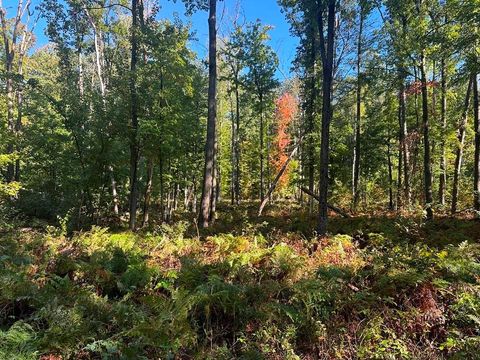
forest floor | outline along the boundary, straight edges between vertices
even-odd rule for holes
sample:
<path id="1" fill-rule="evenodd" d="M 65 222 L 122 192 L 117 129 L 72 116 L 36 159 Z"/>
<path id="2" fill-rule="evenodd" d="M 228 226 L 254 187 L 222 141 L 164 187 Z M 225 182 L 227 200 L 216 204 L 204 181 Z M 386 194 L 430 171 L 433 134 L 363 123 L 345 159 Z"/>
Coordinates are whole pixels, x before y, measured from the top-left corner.
<path id="1" fill-rule="evenodd" d="M 21 221 L 0 230 L 0 359 L 369 359 L 478 359 L 480 348 L 480 220 L 440 217 L 426 225 L 419 216 L 400 217 L 389 214 L 367 215 L 349 218 L 332 217 L 328 235 L 314 247 L 315 218 L 288 202 L 269 208 L 263 217 L 255 217 L 257 204 L 244 205 L 237 209 L 224 205 L 220 208 L 219 221 L 208 231 L 199 231 L 189 216 L 179 218 L 169 225 L 159 225 L 138 233 L 95 227 L 88 231 L 67 234 L 65 227 L 54 227 L 35 220 Z"/>

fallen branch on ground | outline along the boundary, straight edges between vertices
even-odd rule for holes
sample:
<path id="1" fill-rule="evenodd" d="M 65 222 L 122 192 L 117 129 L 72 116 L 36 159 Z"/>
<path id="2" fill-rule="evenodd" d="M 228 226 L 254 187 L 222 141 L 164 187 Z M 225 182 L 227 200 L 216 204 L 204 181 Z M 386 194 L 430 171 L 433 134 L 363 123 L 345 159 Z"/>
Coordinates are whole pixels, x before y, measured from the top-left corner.
<path id="1" fill-rule="evenodd" d="M 345 218 L 349 218 L 351 217 L 348 213 L 341 209 L 337 207 L 330 204 L 327 204 L 327 207 L 334 212 L 339 214 Z M 320 201 L 320 198 L 315 194 L 308 189 L 303 187 L 299 188 L 304 192 L 309 195 L 313 198 L 318 201 Z"/>

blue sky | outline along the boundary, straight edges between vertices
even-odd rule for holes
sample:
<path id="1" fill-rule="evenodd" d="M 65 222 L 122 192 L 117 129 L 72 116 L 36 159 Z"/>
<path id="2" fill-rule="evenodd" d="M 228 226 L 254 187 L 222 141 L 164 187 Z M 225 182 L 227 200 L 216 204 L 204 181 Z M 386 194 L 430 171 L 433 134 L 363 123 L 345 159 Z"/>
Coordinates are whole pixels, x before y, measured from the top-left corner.
<path id="1" fill-rule="evenodd" d="M 270 44 L 279 57 L 280 62 L 277 76 L 281 81 L 290 75 L 290 71 L 291 63 L 294 57 L 298 40 L 290 35 L 289 30 L 289 25 L 281 12 L 276 0 L 226 0 L 218 2 L 218 18 L 219 36 L 226 36 L 233 20 L 239 13 L 239 22 L 247 21 L 252 22 L 258 19 L 263 23 L 273 27 L 270 33 L 271 37 Z M 192 47 L 202 58 L 206 56 L 208 40 L 208 33 L 207 12 L 199 12 L 190 17 L 185 16 L 185 9 L 181 0 L 174 2 L 171 0 L 156 0 L 160 3 L 161 9 L 158 18 L 167 18 L 172 19 L 175 13 L 183 20 L 191 23 L 192 29 L 196 34 L 197 41 L 192 42 Z M 44 34 L 45 22 L 41 20 L 36 27 L 37 47 L 45 45 L 48 41 Z M 6 0 L 3 5 L 7 7 L 8 16 L 13 16 L 16 10 L 17 0 Z M 32 0 L 33 5 L 38 5 L 42 0 Z"/>

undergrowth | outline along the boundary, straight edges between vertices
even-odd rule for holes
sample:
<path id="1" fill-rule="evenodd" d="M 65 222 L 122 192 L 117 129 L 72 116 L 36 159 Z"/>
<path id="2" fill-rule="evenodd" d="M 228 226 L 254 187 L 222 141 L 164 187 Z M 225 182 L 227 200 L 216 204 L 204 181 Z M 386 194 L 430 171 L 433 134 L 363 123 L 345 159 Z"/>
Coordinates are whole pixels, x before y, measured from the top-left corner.
<path id="1" fill-rule="evenodd" d="M 236 229 L 217 229 L 199 238 L 191 233 L 189 223 L 180 221 L 172 225 L 161 225 L 141 234 L 122 232 L 115 233 L 100 227 L 68 236 L 64 227 L 39 230 L 16 227 L 1 234 L 0 242 L 0 359 L 368 359 L 476 359 L 480 350 L 480 252 L 478 223 L 458 220 L 440 220 L 435 224 L 426 225 L 412 219 L 334 219 L 330 236 L 320 241 L 312 254 L 313 237 L 305 234 L 309 217 L 290 219 L 288 225 L 270 215 L 250 224 L 249 216 L 244 216 Z M 457 234 L 449 239 L 450 229 Z"/>

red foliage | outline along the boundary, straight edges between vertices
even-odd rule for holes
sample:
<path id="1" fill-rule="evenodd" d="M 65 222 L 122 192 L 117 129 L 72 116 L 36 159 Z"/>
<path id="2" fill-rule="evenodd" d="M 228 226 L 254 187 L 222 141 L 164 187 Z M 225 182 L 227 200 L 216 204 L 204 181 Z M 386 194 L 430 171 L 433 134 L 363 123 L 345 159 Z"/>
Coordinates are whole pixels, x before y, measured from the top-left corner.
<path id="1" fill-rule="evenodd" d="M 408 95 L 420 94 L 421 92 L 422 86 L 422 82 L 420 81 L 415 81 L 407 87 L 406 92 L 407 96 Z M 430 87 L 435 88 L 433 87 L 438 87 L 439 85 L 437 81 L 428 81 L 426 84 L 428 89 L 428 87 Z"/>
<path id="2" fill-rule="evenodd" d="M 290 124 L 295 117 L 298 111 L 298 101 L 293 95 L 287 92 L 285 93 L 276 100 L 275 118 L 276 122 L 276 134 L 274 142 L 274 153 L 271 160 L 273 167 L 278 174 L 289 155 L 286 150 L 291 141 L 290 136 L 288 133 L 288 128 Z M 288 183 L 289 174 L 287 169 L 280 179 L 278 186 L 280 188 Z"/>

